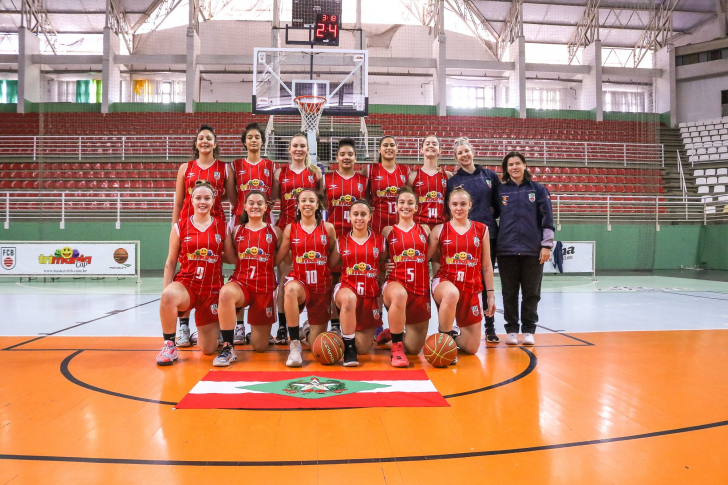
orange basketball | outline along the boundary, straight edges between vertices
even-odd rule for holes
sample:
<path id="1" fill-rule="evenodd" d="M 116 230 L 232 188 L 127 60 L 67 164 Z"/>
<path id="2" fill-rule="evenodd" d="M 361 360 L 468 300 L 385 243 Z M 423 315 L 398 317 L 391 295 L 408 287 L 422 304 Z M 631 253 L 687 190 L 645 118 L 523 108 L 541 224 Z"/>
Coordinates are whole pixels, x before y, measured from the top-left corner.
<path id="1" fill-rule="evenodd" d="M 339 361 L 343 356 L 343 340 L 337 335 L 330 332 L 325 332 L 316 337 L 311 348 L 312 353 L 317 361 L 325 365 L 331 365 Z"/>
<path id="2" fill-rule="evenodd" d="M 118 248 L 114 253 L 113 257 L 116 262 L 120 264 L 121 264 L 125 263 L 128 259 L 128 253 L 125 249 L 121 248 Z"/>
<path id="3" fill-rule="evenodd" d="M 457 346 L 454 340 L 449 334 L 443 333 L 439 333 L 428 336 L 423 349 L 426 360 L 435 367 L 446 367 L 452 363 L 457 355 Z"/>

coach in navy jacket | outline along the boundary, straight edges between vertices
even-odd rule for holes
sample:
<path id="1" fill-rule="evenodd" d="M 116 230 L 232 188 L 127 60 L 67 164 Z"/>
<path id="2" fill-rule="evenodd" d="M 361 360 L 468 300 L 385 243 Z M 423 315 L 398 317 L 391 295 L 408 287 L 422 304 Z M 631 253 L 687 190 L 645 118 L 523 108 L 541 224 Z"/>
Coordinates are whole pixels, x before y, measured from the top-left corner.
<path id="1" fill-rule="evenodd" d="M 498 189 L 500 182 L 497 174 L 493 171 L 474 164 L 472 146 L 466 137 L 456 139 L 452 148 L 460 168 L 447 182 L 447 192 L 448 196 L 453 189 L 461 187 L 469 193 L 472 201 L 472 207 L 467 217 L 471 220 L 487 224 L 490 240 L 491 263 L 495 268 L 496 250 L 496 239 L 498 232 L 498 226 L 496 220 L 498 216 Z M 487 342 L 495 343 L 499 341 L 494 325 L 494 317 L 485 316 L 485 329 Z M 483 288 L 482 300 L 487 302 L 487 292 L 494 290 Z"/>
<path id="2" fill-rule="evenodd" d="M 503 182 L 499 188 L 498 206 L 500 211 L 500 223 L 497 250 L 498 265 L 502 288 L 504 315 L 506 322 L 507 344 L 515 346 L 518 342 L 519 323 L 518 306 L 519 288 L 522 293 L 521 312 L 520 319 L 524 345 L 534 345 L 534 335 L 538 319 L 537 308 L 540 297 L 543 265 L 549 258 L 553 246 L 554 230 L 552 208 L 549 191 L 543 186 L 531 180 L 531 176 L 527 169 L 525 157 L 517 152 L 511 152 L 503 158 Z"/>

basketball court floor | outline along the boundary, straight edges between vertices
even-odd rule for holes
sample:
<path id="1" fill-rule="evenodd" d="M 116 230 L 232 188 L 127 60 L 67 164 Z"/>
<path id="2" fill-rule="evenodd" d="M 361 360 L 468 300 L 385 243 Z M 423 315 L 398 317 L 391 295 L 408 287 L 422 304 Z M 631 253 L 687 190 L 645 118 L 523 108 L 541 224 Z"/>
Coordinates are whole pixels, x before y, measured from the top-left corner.
<path id="1" fill-rule="evenodd" d="M 700 273 L 684 272 L 672 275 L 574 277 L 561 275 L 545 277 L 536 347 L 482 345 L 476 356 L 460 356 L 457 366 L 439 370 L 428 365 L 422 356 L 412 359 L 411 369 L 423 369 L 450 407 L 336 409 L 332 410 L 176 410 L 175 405 L 211 368 L 212 356 L 203 356 L 194 348 L 180 350 L 180 361 L 170 367 L 158 368 L 153 361 L 162 343 L 157 313 L 162 278 L 145 278 L 138 286 L 134 280 L 0 281 L 0 483 L 208 483 L 214 480 L 307 484 L 321 483 L 404 484 L 457 483 L 726 484 L 728 473 L 728 282 L 698 278 Z M 286 347 L 276 347 L 263 355 L 239 345 L 238 362 L 225 371 L 285 370 Z M 348 371 L 389 370 L 388 348 L 378 348 L 360 360 L 360 367 Z M 305 371 L 329 370 L 305 352 Z M 503 338 L 502 313 L 495 322 Z"/>

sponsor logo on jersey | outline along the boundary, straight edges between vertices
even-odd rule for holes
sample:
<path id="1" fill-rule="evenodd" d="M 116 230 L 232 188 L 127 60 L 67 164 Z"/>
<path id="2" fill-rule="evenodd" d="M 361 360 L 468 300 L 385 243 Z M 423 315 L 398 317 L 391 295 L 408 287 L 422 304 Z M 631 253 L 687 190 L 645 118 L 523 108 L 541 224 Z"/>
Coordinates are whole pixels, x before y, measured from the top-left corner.
<path id="1" fill-rule="evenodd" d="M 476 236 L 474 236 L 473 240 L 475 247 L 479 247 L 480 245 L 480 238 Z"/>
<path id="2" fill-rule="evenodd" d="M 215 179 L 216 180 L 220 180 L 221 174 L 222 173 L 216 171 L 216 173 L 215 171 L 213 175 Z"/>
<path id="3" fill-rule="evenodd" d="M 79 250 L 69 246 L 65 246 L 55 250 L 53 254 L 47 256 L 42 254 L 38 256 L 39 264 L 68 264 L 73 265 L 76 267 L 85 267 L 92 263 L 92 256 L 85 256 L 79 252 Z M 3 267 L 5 267 L 5 250 L 10 248 L 3 248 Z"/>
<path id="4" fill-rule="evenodd" d="M 452 240 L 446 239 L 444 240 L 442 240 L 442 245 L 448 245 L 452 244 Z"/>
<path id="5" fill-rule="evenodd" d="M 382 176 L 375 176 L 374 179 L 375 181 L 379 181 L 384 180 L 384 177 Z"/>
<path id="6" fill-rule="evenodd" d="M 254 247 L 246 248 L 244 252 L 238 252 L 238 258 L 242 260 L 245 259 L 252 260 L 256 260 L 262 262 L 267 262 L 270 255 L 266 254 L 262 248 Z"/>
<path id="7" fill-rule="evenodd" d="M 354 201 L 354 197 L 351 195 L 344 195 L 337 199 L 332 200 L 332 205 L 334 206 L 338 206 L 343 205 L 350 206 L 353 201 Z"/>
<path id="8" fill-rule="evenodd" d="M 405 183 L 406 180 L 404 175 L 400 175 L 401 182 L 404 183 Z"/>
<path id="9" fill-rule="evenodd" d="M 238 173 L 242 175 L 247 173 L 248 172 L 244 169 L 240 169 Z"/>
<path id="10" fill-rule="evenodd" d="M 396 238 L 391 238 L 390 240 L 390 244 L 396 244 L 398 241 L 398 239 Z"/>
<path id="11" fill-rule="evenodd" d="M 373 316 L 375 320 L 379 320 L 380 318 L 380 313 L 378 309 L 373 309 Z"/>
<path id="12" fill-rule="evenodd" d="M 370 278 L 376 278 L 378 275 L 378 270 L 370 265 L 365 263 L 357 263 L 352 266 L 345 269 L 345 273 L 348 275 L 357 275 L 364 276 Z"/>
<path id="13" fill-rule="evenodd" d="M 478 317 L 480 312 L 478 307 L 479 306 L 475 305 L 471 307 L 472 314 L 477 317 L 477 315 Z"/>
<path id="14" fill-rule="evenodd" d="M 289 181 L 289 179 L 287 178 L 285 178 L 279 181 L 282 183 L 288 183 Z"/>
<path id="15" fill-rule="evenodd" d="M 390 186 L 382 190 L 377 190 L 376 193 L 378 197 L 393 197 L 397 195 L 398 189 L 396 186 Z"/>
<path id="16" fill-rule="evenodd" d="M 295 262 L 301 264 L 306 264 L 327 265 L 327 258 L 326 254 L 322 254 L 318 252 L 314 251 L 307 251 L 301 256 L 297 257 Z"/>
<path id="17" fill-rule="evenodd" d="M 266 310 L 266 317 L 270 318 L 271 316 L 272 318 L 273 311 L 272 307 L 267 307 Z"/>
<path id="18" fill-rule="evenodd" d="M 16 265 L 16 247 L 2 247 L 0 249 L 2 264 L 2 268 L 6 270 L 12 270 Z"/>
<path id="19" fill-rule="evenodd" d="M 443 188 L 443 189 L 446 188 L 447 181 L 446 178 L 443 178 L 441 181 Z"/>
<path id="20" fill-rule="evenodd" d="M 290 193 L 284 194 L 284 199 L 286 200 L 295 199 L 300 192 L 304 190 L 303 188 L 296 188 Z"/>
<path id="21" fill-rule="evenodd" d="M 208 263 L 216 263 L 220 257 L 211 250 L 206 248 L 201 248 L 194 251 L 194 253 L 187 253 L 187 259 L 191 261 L 202 261 Z"/>
<path id="22" fill-rule="evenodd" d="M 221 235 L 219 234 L 215 234 L 215 239 L 218 244 L 220 244 L 222 240 Z"/>
<path id="23" fill-rule="evenodd" d="M 211 304 L 210 307 L 211 312 L 213 315 L 217 315 L 218 313 L 218 304 Z"/>
<path id="24" fill-rule="evenodd" d="M 332 184 L 328 186 L 329 190 L 333 190 L 339 187 L 338 186 L 337 184 Z"/>
<path id="25" fill-rule="evenodd" d="M 266 233 L 266 241 L 267 243 L 271 243 L 273 242 L 273 238 L 272 234 L 268 233 L 267 235 Z"/>
<path id="26" fill-rule="evenodd" d="M 343 257 L 344 256 L 348 256 L 353 253 L 352 252 L 351 250 L 346 250 L 341 253 Z"/>
<path id="27" fill-rule="evenodd" d="M 376 246 L 374 249 L 373 247 L 373 255 L 376 259 L 379 255 L 379 250 Z"/>
<path id="28" fill-rule="evenodd" d="M 267 187 L 263 181 L 258 179 L 251 179 L 247 183 L 239 185 L 241 191 L 250 190 L 261 190 L 266 191 Z"/>
<path id="29" fill-rule="evenodd" d="M 312 175 L 310 175 L 306 178 L 308 178 L 309 183 L 313 183 L 314 181 L 314 176 Z"/>
<path id="30" fill-rule="evenodd" d="M 444 199 L 442 193 L 435 191 L 430 191 L 423 195 L 425 196 L 419 196 L 419 201 L 420 203 L 429 202 L 440 202 Z"/>
<path id="31" fill-rule="evenodd" d="M 327 235 L 321 235 L 320 238 L 322 244 L 327 244 L 328 240 Z"/>
<path id="32" fill-rule="evenodd" d="M 419 187 L 425 184 L 423 183 L 425 182 L 420 181 L 414 183 L 414 186 Z"/>
<path id="33" fill-rule="evenodd" d="M 426 243 L 427 242 L 426 239 L 425 235 L 421 234 L 419 236 L 422 243 Z"/>
<path id="34" fill-rule="evenodd" d="M 270 174 L 270 171 L 266 168 L 264 169 L 263 170 L 264 174 L 267 178 Z"/>
<path id="35" fill-rule="evenodd" d="M 361 192 L 364 190 L 363 184 L 359 183 L 358 182 L 357 187 L 358 191 Z"/>
<path id="36" fill-rule="evenodd" d="M 301 242 L 301 240 L 299 239 L 293 239 L 291 240 L 292 244 L 300 244 Z"/>
<path id="37" fill-rule="evenodd" d="M 393 260 L 395 263 L 402 262 L 407 262 L 414 261 L 420 263 L 424 262 L 424 253 L 421 252 L 412 248 L 404 250 L 400 255 L 393 256 Z"/>
<path id="38" fill-rule="evenodd" d="M 453 257 L 446 257 L 446 264 L 466 264 L 470 267 L 477 265 L 477 262 L 473 256 L 469 253 L 464 252 L 460 252 L 453 255 Z"/>
<path id="39" fill-rule="evenodd" d="M 188 242 L 192 240 L 192 237 L 190 236 L 186 236 L 183 240 L 183 242 Z"/>
<path id="40" fill-rule="evenodd" d="M 535 202 L 535 193 L 530 193 L 528 194 L 529 200 L 531 203 Z"/>

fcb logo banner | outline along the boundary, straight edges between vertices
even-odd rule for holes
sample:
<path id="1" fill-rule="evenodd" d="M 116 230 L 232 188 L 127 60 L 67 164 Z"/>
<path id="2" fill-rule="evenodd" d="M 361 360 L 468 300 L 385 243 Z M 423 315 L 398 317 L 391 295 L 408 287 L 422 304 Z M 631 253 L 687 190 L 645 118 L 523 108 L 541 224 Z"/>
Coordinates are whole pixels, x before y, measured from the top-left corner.
<path id="1" fill-rule="evenodd" d="M 425 371 L 340 371 L 284 372 L 280 371 L 256 372 L 211 371 L 176 405 L 177 409 L 323 409 L 381 407 L 445 407 L 450 406 L 429 379 Z"/>
<path id="2" fill-rule="evenodd" d="M 84 276 L 138 276 L 139 270 L 138 264 L 139 256 L 139 242 L 77 242 L 69 241 L 47 242 L 0 241 L 0 276 L 48 276 L 52 277 L 69 276 L 75 277 Z"/>

